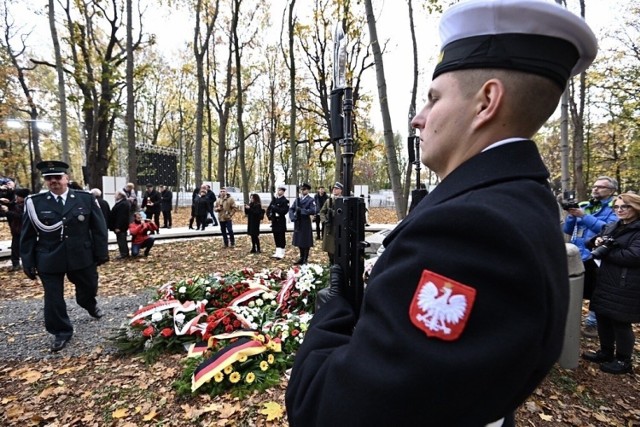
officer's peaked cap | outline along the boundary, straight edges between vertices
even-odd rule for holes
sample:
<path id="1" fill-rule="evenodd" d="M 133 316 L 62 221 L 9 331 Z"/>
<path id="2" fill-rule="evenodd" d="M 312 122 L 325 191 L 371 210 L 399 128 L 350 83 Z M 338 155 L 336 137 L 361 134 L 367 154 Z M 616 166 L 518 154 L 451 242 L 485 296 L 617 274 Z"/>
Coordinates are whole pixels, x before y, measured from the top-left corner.
<path id="1" fill-rule="evenodd" d="M 40 171 L 42 176 L 59 175 L 66 174 L 69 167 L 67 163 L 60 161 L 40 161 L 35 167 Z"/>

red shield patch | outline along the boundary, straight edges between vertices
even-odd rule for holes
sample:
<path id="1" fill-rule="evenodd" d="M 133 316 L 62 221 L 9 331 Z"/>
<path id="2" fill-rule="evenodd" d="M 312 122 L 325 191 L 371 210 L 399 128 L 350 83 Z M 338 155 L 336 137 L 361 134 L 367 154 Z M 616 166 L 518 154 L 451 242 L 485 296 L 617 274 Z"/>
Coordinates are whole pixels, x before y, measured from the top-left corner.
<path id="1" fill-rule="evenodd" d="M 475 289 L 428 270 L 424 270 L 411 303 L 409 313 L 411 321 L 416 327 L 425 332 L 427 336 L 449 341 L 458 339 L 464 329 L 474 303 L 476 294 Z"/>

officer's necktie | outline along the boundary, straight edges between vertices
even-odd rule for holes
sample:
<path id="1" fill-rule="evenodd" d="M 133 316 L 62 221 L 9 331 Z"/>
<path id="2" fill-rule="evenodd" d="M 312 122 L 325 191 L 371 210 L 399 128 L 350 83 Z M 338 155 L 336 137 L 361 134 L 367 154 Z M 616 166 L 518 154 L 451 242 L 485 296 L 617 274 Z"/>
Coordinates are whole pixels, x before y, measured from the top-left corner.
<path id="1" fill-rule="evenodd" d="M 61 196 L 57 196 L 57 203 L 61 209 L 63 208 L 64 204 L 63 198 Z"/>

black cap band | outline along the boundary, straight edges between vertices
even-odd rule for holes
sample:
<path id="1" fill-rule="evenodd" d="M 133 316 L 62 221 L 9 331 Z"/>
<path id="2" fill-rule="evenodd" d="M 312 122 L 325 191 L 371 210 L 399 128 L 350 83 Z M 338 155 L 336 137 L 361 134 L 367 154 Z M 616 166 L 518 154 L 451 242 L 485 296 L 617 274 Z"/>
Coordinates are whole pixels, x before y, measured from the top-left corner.
<path id="1" fill-rule="evenodd" d="M 444 73 L 457 70 L 488 68 L 511 69 L 543 76 L 553 80 L 563 91 L 579 56 L 578 51 L 572 43 L 559 38 L 541 35 L 509 33 L 511 34 L 498 34 L 482 35 L 465 38 L 454 41 L 445 46 L 441 54 L 441 60 L 434 70 L 433 79 Z"/>

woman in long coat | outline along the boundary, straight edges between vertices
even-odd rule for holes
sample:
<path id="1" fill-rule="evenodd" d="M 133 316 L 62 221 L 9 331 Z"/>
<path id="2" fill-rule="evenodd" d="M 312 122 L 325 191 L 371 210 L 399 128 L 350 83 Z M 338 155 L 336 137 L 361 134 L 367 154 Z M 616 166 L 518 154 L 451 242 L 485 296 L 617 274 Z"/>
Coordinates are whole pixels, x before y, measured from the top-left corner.
<path id="1" fill-rule="evenodd" d="M 247 216 L 248 224 L 247 232 L 251 236 L 252 248 L 250 253 L 261 253 L 259 236 L 260 232 L 260 226 L 264 213 L 259 195 L 254 193 L 250 195 L 250 200 L 249 204 L 245 204 L 244 211 Z"/>
<path id="2" fill-rule="evenodd" d="M 635 342 L 635 337 L 632 327 L 632 323 L 640 323 L 640 195 L 629 193 L 623 193 L 614 200 L 613 208 L 620 220 L 608 225 L 587 244 L 594 248 L 591 255 L 602 262 L 597 273 L 596 285 L 590 303 L 590 309 L 596 313 L 600 350 L 596 352 L 583 353 L 583 358 L 592 362 L 599 363 L 602 371 L 613 374 L 624 374 L 632 371 L 631 358 Z"/>

